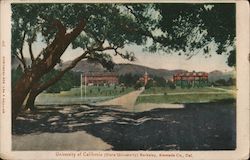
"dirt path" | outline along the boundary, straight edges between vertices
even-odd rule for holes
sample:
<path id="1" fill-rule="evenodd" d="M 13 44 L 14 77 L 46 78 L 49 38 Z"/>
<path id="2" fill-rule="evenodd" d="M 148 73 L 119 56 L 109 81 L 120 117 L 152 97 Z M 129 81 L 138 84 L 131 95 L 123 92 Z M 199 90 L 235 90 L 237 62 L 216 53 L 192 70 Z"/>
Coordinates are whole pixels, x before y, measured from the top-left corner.
<path id="1" fill-rule="evenodd" d="M 133 109 L 135 103 L 137 98 L 144 90 L 145 89 L 142 89 L 134 91 L 122 96 L 118 97 L 117 98 L 102 102 L 96 103 L 96 105 L 115 106 L 121 106 L 123 108 L 129 109 Z"/>
<path id="2" fill-rule="evenodd" d="M 97 105 L 102 106 L 109 106 L 120 110 L 124 110 L 130 112 L 142 112 L 151 110 L 157 108 L 161 108 L 176 109 L 183 108 L 185 107 L 181 104 L 163 104 L 151 103 L 147 103 L 139 104 L 135 105 L 136 100 L 140 94 L 145 90 L 143 89 L 135 91 L 134 91 L 120 97 L 110 100 L 103 102 L 97 103 Z"/>

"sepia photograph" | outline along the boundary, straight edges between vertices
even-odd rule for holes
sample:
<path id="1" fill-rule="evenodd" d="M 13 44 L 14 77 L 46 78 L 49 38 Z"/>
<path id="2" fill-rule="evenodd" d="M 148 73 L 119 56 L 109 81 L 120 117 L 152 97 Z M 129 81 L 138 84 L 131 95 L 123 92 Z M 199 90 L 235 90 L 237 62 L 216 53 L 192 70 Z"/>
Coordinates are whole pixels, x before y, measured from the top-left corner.
<path id="1" fill-rule="evenodd" d="M 10 130 L 10 150 L 17 153 L 21 152 L 54 151 L 56 158 L 67 158 L 71 159 L 92 156 L 96 158 L 118 158 L 136 159 L 141 158 L 162 159 L 166 158 L 179 159 L 193 159 L 192 154 L 186 151 L 224 151 L 235 152 L 238 148 L 239 111 L 238 107 L 249 107 L 248 101 L 243 102 L 239 97 L 241 91 L 240 86 L 244 85 L 239 75 L 245 75 L 238 69 L 239 59 L 237 24 L 237 4 L 233 2 L 173 3 L 160 2 L 96 2 L 84 1 L 72 3 L 66 2 L 34 3 L 30 2 L 22 3 L 17 2 L 9 3 L 10 17 L 10 51 L 5 53 L 10 59 L 10 104 L 9 124 Z M 169 154 L 178 150 L 179 154 Z M 245 82 L 245 86 L 249 87 L 249 82 Z M 249 63 L 245 68 L 249 69 Z"/>

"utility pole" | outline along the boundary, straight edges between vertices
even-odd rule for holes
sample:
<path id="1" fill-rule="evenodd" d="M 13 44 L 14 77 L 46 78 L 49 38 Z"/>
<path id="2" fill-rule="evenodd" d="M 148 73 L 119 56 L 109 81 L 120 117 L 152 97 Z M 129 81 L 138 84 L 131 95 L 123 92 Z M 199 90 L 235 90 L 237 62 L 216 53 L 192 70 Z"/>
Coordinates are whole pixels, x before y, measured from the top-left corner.
<path id="1" fill-rule="evenodd" d="M 81 102 L 82 100 L 82 95 L 83 97 L 82 92 L 82 76 L 83 76 L 81 72 L 80 82 L 81 81 L 80 88 L 81 98 Z"/>
<path id="2" fill-rule="evenodd" d="M 84 81 L 85 85 L 84 84 L 85 88 L 84 87 L 85 91 L 85 101 L 86 99 L 87 87 L 86 89 L 87 85 L 87 78 L 85 73 Z"/>

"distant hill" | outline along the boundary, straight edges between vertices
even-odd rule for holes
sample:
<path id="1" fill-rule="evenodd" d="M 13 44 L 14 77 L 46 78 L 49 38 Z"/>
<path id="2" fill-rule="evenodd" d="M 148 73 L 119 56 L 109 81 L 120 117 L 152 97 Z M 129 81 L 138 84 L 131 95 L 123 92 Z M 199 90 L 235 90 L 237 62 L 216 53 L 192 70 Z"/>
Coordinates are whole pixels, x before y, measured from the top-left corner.
<path id="1" fill-rule="evenodd" d="M 113 72 L 115 72 L 119 75 L 131 74 L 133 75 L 137 74 L 138 75 L 143 75 L 146 71 L 149 75 L 154 76 L 164 77 L 165 79 L 169 79 L 172 78 L 172 75 L 177 72 L 186 72 L 186 70 L 174 70 L 160 69 L 156 69 L 144 66 L 132 64 L 115 64 L 114 69 L 113 67 Z M 90 63 L 86 61 L 82 61 L 78 63 L 72 70 L 76 72 L 88 73 L 91 72 L 105 72 L 107 71 L 101 64 L 97 63 Z M 66 62 L 60 67 L 57 69 L 66 67 L 71 62 Z"/>
<path id="2" fill-rule="evenodd" d="M 216 70 L 215 71 L 209 72 L 209 81 L 215 81 L 219 79 L 223 79 L 228 80 L 230 78 L 235 78 L 236 74 L 236 72 L 232 71 L 228 72 L 224 72 Z"/>
<path id="3" fill-rule="evenodd" d="M 154 76 L 165 77 L 163 78 L 168 79 L 172 78 L 172 75 L 177 72 L 186 72 L 186 70 L 175 70 L 159 69 L 155 69 L 148 67 L 139 65 L 131 64 L 116 64 L 114 68 L 114 72 L 118 73 L 119 75 L 130 74 L 128 73 L 142 75 L 146 72 L 150 75 Z"/>
<path id="4" fill-rule="evenodd" d="M 174 70 L 160 69 L 156 69 L 140 65 L 132 64 L 115 64 L 113 71 L 114 72 L 115 72 L 119 75 L 129 74 L 134 74 L 143 75 L 145 72 L 146 71 L 149 75 L 154 76 L 164 77 L 166 79 L 171 79 L 174 73 L 187 72 L 187 70 L 178 69 Z M 90 63 L 86 61 L 80 61 L 72 70 L 76 72 L 88 73 L 91 72 L 106 72 L 106 70 L 101 64 L 97 63 Z M 219 79 L 223 79 L 227 80 L 231 77 L 235 77 L 235 73 L 233 71 L 229 72 L 223 72 L 218 70 L 214 70 L 216 71 L 209 72 L 209 80 L 211 81 L 215 81 Z M 70 64 L 70 62 L 66 62 L 61 66 L 62 68 Z"/>
<path id="5" fill-rule="evenodd" d="M 86 61 L 80 61 L 72 70 L 72 71 L 77 72 L 87 73 L 92 72 L 104 72 L 107 70 L 99 63 L 90 63 L 85 60 Z M 62 66 L 57 66 L 56 68 L 58 69 L 63 68 L 67 66 L 72 62 L 70 61 L 68 61 L 64 63 L 63 62 Z"/>
<path id="6" fill-rule="evenodd" d="M 174 73 L 187 72 L 187 70 L 178 69 L 174 70 L 160 69 L 156 69 L 140 65 L 132 64 L 115 64 L 113 71 L 114 72 L 115 72 L 119 75 L 129 74 L 134 74 L 143 75 L 146 71 L 149 75 L 154 76 L 164 77 L 166 79 L 171 79 Z M 105 72 L 107 71 L 101 64 L 97 63 L 91 63 L 85 60 L 86 61 L 80 61 L 72 70 L 72 71 L 77 72 L 87 73 L 92 72 Z M 219 79 L 223 79 L 227 80 L 230 78 L 235 78 L 236 75 L 234 71 L 227 72 L 223 72 L 218 70 L 214 70 L 214 71 L 208 73 L 209 75 L 209 81 L 213 82 Z M 61 69 L 67 66 L 72 62 L 68 61 L 59 66 L 56 66 L 56 69 Z M 18 60 L 14 59 L 12 59 L 12 68 L 15 68 L 20 64 Z"/>

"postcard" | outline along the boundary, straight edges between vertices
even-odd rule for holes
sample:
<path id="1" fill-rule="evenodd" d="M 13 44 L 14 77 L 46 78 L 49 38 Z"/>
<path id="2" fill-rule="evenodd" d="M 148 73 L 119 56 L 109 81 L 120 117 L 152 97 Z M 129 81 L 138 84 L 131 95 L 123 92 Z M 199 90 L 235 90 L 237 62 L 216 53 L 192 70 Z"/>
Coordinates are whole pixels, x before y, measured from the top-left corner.
<path id="1" fill-rule="evenodd" d="M 52 0 L 48 1 L 30 0 L 2 0 L 1 5 L 1 53 L 1 92 L 0 158 L 5 159 L 77 159 L 106 160 L 176 159 L 181 160 L 192 159 L 249 159 L 249 5 L 247 1 L 140 1 L 91 1 L 87 0 L 69 1 Z"/>

